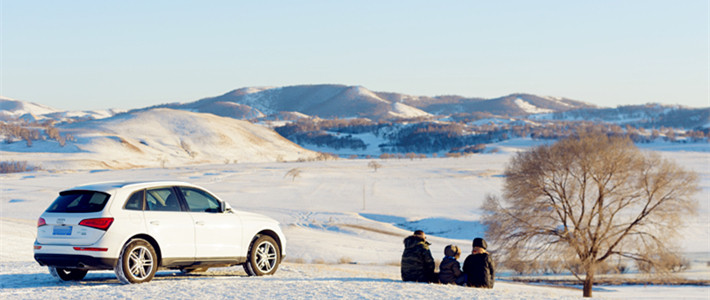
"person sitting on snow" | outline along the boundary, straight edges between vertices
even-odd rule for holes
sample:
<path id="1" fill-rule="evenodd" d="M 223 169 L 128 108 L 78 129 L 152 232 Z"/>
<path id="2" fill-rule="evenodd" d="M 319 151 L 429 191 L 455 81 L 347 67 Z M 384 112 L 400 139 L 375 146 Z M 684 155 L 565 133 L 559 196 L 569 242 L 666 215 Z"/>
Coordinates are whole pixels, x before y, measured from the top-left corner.
<path id="1" fill-rule="evenodd" d="M 493 288 L 494 284 L 494 278 L 495 270 L 493 262 L 489 254 L 486 250 L 487 244 L 485 240 L 481 238 L 475 238 L 472 243 L 473 249 L 472 254 L 467 257 L 464 263 L 463 270 L 467 277 L 467 286 L 474 287 Z"/>
<path id="2" fill-rule="evenodd" d="M 444 250 L 445 257 L 440 264 L 438 277 L 440 283 L 445 284 L 451 284 L 464 285 L 466 282 L 466 277 L 461 270 L 461 266 L 458 260 L 461 254 L 461 251 L 459 247 L 455 245 L 447 245 Z"/>
<path id="3" fill-rule="evenodd" d="M 416 230 L 414 234 L 404 239 L 404 244 L 405 248 L 402 255 L 401 264 L 401 275 L 403 281 L 428 282 L 438 281 L 434 274 L 435 264 L 429 248 L 430 243 L 426 241 L 426 236 L 424 232 L 420 230 Z"/>

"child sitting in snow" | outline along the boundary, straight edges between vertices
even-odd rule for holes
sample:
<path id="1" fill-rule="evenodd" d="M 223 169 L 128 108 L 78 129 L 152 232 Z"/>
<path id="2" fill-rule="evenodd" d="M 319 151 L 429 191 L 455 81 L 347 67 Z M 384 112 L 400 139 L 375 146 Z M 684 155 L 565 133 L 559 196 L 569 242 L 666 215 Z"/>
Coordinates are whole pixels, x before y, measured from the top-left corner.
<path id="1" fill-rule="evenodd" d="M 440 264 L 440 271 L 438 276 L 440 283 L 445 284 L 451 284 L 464 285 L 466 282 L 466 276 L 461 270 L 460 264 L 457 259 L 461 256 L 461 250 L 455 245 L 447 245 L 444 250 L 445 257 Z"/>
<path id="2" fill-rule="evenodd" d="M 495 267 L 492 258 L 486 250 L 487 244 L 485 240 L 481 238 L 475 238 L 472 245 L 473 249 L 472 254 L 467 257 L 464 263 L 463 270 L 467 277 L 467 281 L 466 285 L 470 287 L 474 287 L 493 288 L 495 279 Z"/>

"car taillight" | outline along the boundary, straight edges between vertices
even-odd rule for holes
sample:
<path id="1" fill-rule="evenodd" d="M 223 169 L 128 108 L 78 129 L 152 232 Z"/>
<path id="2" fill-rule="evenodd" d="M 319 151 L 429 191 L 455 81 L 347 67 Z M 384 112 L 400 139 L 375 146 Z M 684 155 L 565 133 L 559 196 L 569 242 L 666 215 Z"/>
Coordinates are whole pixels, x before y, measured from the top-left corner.
<path id="1" fill-rule="evenodd" d="M 79 222 L 79 225 L 85 226 L 102 230 L 107 230 L 111 225 L 114 219 L 115 218 L 95 218 L 91 219 L 85 219 Z"/>
<path id="2" fill-rule="evenodd" d="M 79 251 L 89 251 L 104 252 L 108 251 L 108 248 L 87 247 L 73 247 L 74 250 Z"/>
<path id="3" fill-rule="evenodd" d="M 46 220 L 40 217 L 37 222 L 37 227 L 41 227 L 42 226 L 47 225 L 46 222 Z"/>

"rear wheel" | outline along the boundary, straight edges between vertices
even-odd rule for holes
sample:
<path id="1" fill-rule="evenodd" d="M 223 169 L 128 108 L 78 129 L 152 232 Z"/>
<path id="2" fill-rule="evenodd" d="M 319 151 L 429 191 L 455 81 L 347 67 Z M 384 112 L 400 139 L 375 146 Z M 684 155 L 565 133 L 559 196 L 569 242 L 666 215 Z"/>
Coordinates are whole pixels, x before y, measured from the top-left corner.
<path id="1" fill-rule="evenodd" d="M 87 270 L 67 268 L 61 268 L 49 266 L 48 268 L 51 275 L 57 279 L 61 281 L 76 281 L 81 280 L 85 277 L 88 272 Z"/>
<path id="2" fill-rule="evenodd" d="M 141 239 L 133 239 L 125 245 L 121 253 L 117 264 L 114 270 L 118 279 L 124 284 L 148 282 L 152 279 L 158 267 L 157 256 L 153 246 L 145 240 Z"/>
<path id="3" fill-rule="evenodd" d="M 244 265 L 244 268 L 247 274 L 251 276 L 255 276 L 270 275 L 276 272 L 281 258 L 279 246 L 272 237 L 265 235 L 257 237 L 252 243 L 247 257 L 247 261 Z"/>

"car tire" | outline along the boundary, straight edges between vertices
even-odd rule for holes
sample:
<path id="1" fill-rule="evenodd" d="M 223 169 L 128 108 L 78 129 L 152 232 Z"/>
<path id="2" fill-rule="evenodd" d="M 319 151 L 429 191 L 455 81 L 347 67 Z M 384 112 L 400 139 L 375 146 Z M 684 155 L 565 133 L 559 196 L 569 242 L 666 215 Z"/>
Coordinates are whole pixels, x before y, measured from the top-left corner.
<path id="1" fill-rule="evenodd" d="M 270 275 L 276 272 L 280 263 L 281 255 L 279 247 L 275 240 L 271 237 L 267 235 L 262 235 L 256 237 L 251 243 L 247 257 L 247 261 L 244 265 L 245 272 L 250 276 L 257 276 Z"/>
<path id="2" fill-rule="evenodd" d="M 120 282 L 125 284 L 142 283 L 151 281 L 158 267 L 158 258 L 153 247 L 148 241 L 141 239 L 133 239 L 126 244 L 122 250 L 114 271 Z"/>
<path id="3" fill-rule="evenodd" d="M 50 266 L 48 268 L 51 275 L 58 280 L 63 281 L 77 281 L 81 280 L 85 277 L 88 272 L 88 270 L 68 268 L 61 268 Z"/>

